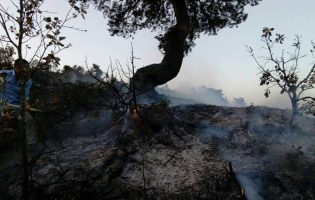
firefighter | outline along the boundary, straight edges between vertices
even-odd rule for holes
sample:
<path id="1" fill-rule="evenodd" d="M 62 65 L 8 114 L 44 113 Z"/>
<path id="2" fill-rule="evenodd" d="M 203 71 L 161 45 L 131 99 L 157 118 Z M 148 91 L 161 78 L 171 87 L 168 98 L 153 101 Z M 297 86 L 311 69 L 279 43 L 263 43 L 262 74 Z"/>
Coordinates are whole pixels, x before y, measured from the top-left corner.
<path id="1" fill-rule="evenodd" d="M 7 74 L 5 86 L 0 94 L 0 101 L 3 97 L 8 103 L 15 105 L 20 106 L 21 92 L 20 84 L 21 84 L 20 77 L 21 79 L 21 73 L 20 73 L 22 69 L 19 63 L 19 59 L 17 59 L 14 64 L 14 69 L 10 70 L 0 70 L 0 74 L 5 73 Z M 26 134 L 28 139 L 28 143 L 31 149 L 34 149 L 37 145 L 33 119 L 31 115 L 27 112 L 25 112 L 25 123 Z M 27 73 L 26 78 L 28 79 L 25 84 L 25 93 L 26 101 L 25 110 L 28 111 L 30 110 L 29 99 L 29 95 L 30 89 L 32 85 L 32 80 L 28 77 L 30 77 L 30 72 L 29 63 L 25 60 L 24 59 L 22 60 L 25 71 Z M 18 108 L 11 108 L 14 109 L 13 116 L 18 119 L 19 117 L 19 113 L 20 109 Z M 0 117 L 0 123 L 3 119 L 2 113 L 1 112 Z M 0 106 L 1 108 L 1 103 Z"/>

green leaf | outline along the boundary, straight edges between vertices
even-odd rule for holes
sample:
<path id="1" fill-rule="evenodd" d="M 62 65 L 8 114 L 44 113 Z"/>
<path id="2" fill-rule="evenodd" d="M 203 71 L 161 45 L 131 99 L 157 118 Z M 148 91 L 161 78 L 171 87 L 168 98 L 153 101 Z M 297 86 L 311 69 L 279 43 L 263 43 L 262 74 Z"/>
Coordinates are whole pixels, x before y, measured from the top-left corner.
<path id="1" fill-rule="evenodd" d="M 26 22 L 27 24 L 31 24 L 32 22 L 32 18 L 30 17 L 26 17 Z"/>
<path id="2" fill-rule="evenodd" d="M 46 30 L 47 29 L 51 30 L 52 28 L 48 23 L 46 26 Z"/>
<path id="3" fill-rule="evenodd" d="M 63 44 L 59 42 L 56 44 L 59 45 L 63 47 L 64 47 L 64 44 Z"/>
<path id="4" fill-rule="evenodd" d="M 48 34 L 45 36 L 50 39 L 54 39 L 54 37 L 52 35 Z"/>
<path id="5" fill-rule="evenodd" d="M 49 22 L 51 22 L 51 18 L 49 17 L 45 18 L 44 17 L 44 21 Z"/>

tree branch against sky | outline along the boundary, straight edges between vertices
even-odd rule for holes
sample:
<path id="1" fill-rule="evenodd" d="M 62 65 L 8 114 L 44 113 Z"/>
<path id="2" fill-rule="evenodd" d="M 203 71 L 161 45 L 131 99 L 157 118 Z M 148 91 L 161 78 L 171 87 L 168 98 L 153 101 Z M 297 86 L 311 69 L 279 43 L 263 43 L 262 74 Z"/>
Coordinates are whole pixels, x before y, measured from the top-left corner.
<path id="1" fill-rule="evenodd" d="M 194 41 L 203 33 L 210 35 L 216 35 L 220 29 L 228 27 L 234 27 L 243 22 L 247 19 L 247 14 L 243 12 L 246 5 L 257 5 L 260 0 L 226 0 L 218 1 L 210 0 L 204 1 L 182 0 L 159 0 L 155 1 L 145 0 L 128 1 L 106 0 L 79 0 L 85 3 L 93 3 L 98 10 L 102 11 L 105 18 L 108 18 L 109 31 L 112 36 L 132 37 L 137 31 L 146 28 L 159 33 L 156 37 L 159 41 L 159 49 L 163 52 L 164 56 L 160 64 L 152 64 L 137 70 L 135 77 L 138 86 L 143 90 L 160 85 L 164 84 L 176 77 L 181 68 L 184 55 L 190 51 L 195 44 Z"/>
<path id="2" fill-rule="evenodd" d="M 168 82 L 169 87 L 173 90 L 184 92 L 191 87 L 197 88 L 203 85 L 209 88 L 219 89 L 223 90 L 227 98 L 231 101 L 235 98 L 240 96 L 245 98 L 249 102 L 253 102 L 257 105 L 262 105 L 283 108 L 291 108 L 290 100 L 283 95 L 273 95 L 268 99 L 261 97 L 259 93 L 259 85 L 258 80 L 253 77 L 258 72 L 252 67 L 253 61 L 244 50 L 244 45 L 249 44 L 255 49 L 257 55 L 262 55 L 259 42 L 261 28 L 267 24 L 282 30 L 286 35 L 288 40 L 293 40 L 294 35 L 298 34 L 303 36 L 303 40 L 306 50 L 314 36 L 310 35 L 315 31 L 314 26 L 308 26 L 312 23 L 311 19 L 315 18 L 315 14 L 311 8 L 315 6 L 315 2 L 311 2 L 307 0 L 296 1 L 289 0 L 285 5 L 278 1 L 266 0 L 259 3 L 259 6 L 246 6 L 244 12 L 249 14 L 245 23 L 241 23 L 238 28 L 226 28 L 219 31 L 218 35 L 209 37 L 207 34 L 200 34 L 200 38 L 195 40 L 196 45 L 189 54 L 185 58 L 179 73 L 175 78 Z M 89 31 L 85 32 L 76 32 L 74 35 L 72 30 L 64 29 L 62 36 L 68 37 L 65 41 L 75 45 L 66 51 L 61 51 L 58 57 L 62 58 L 60 65 L 79 65 L 84 66 L 86 56 L 90 62 L 89 65 L 95 63 L 100 64 L 102 70 L 106 70 L 111 58 L 120 60 L 125 68 L 124 63 L 130 55 L 130 50 L 129 45 L 131 41 L 134 45 L 134 49 L 137 55 L 141 59 L 137 61 L 137 69 L 144 66 L 154 63 L 160 63 L 164 57 L 158 50 L 159 41 L 154 38 L 160 34 L 160 31 L 153 32 L 149 29 L 142 29 L 128 39 L 119 36 L 111 37 L 109 31 L 108 18 L 104 20 L 102 12 L 95 10 L 93 5 L 90 5 L 85 21 L 80 16 L 75 20 L 71 21 L 69 26 L 80 27 Z M 46 0 L 43 9 L 52 12 L 57 12 L 60 18 L 64 17 L 68 10 L 68 1 L 64 0 L 57 3 L 53 0 Z M 305 63 L 307 65 L 310 57 L 301 60 L 301 65 Z M 290 49 L 290 44 L 286 43 L 282 45 L 284 49 Z M 9 6 L 10 1 L 3 1 L 5 9 Z M 28 57 L 33 54 L 34 48 L 28 50 Z M 32 46 L 35 39 L 28 42 Z M 302 68 L 299 73 L 307 73 Z M 244 90 L 237 90 L 242 87 Z"/>
<path id="3" fill-rule="evenodd" d="M 292 45 L 294 49 L 293 53 L 282 51 L 282 54 L 279 56 L 275 55 L 273 51 L 274 46 L 283 44 L 285 38 L 283 34 L 276 33 L 276 37 L 274 38 L 272 37 L 272 33 L 275 29 L 266 27 L 261 31 L 263 31 L 262 40 L 265 44 L 262 48 L 268 52 L 268 56 L 260 57 L 265 61 L 264 64 L 261 64 L 254 54 L 254 50 L 250 47 L 247 47 L 247 51 L 248 51 L 255 61 L 261 74 L 260 83 L 261 86 L 266 85 L 267 87 L 265 94 L 266 97 L 269 97 L 270 93 L 270 88 L 276 86 L 281 88 L 281 94 L 286 93 L 289 97 L 291 102 L 292 108 L 292 113 L 293 117 L 299 113 L 298 102 L 303 101 L 310 100 L 315 101 L 315 96 L 301 96 L 306 91 L 314 89 L 315 81 L 315 62 L 313 62 L 305 78 L 301 79 L 298 76 L 300 60 L 308 55 L 300 53 L 301 47 L 301 37 L 297 35 Z M 314 59 L 314 53 L 315 47 L 313 42 L 312 44 L 313 50 L 312 48 L 311 52 Z M 286 55 L 290 58 L 285 59 Z"/>

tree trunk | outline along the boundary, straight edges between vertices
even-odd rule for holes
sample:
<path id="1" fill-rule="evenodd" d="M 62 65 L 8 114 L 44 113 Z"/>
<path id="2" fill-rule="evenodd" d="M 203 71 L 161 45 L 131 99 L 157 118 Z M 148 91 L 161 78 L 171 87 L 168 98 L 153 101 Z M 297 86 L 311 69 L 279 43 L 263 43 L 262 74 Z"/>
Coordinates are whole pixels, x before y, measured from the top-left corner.
<path id="1" fill-rule="evenodd" d="M 19 21 L 19 33 L 18 48 L 17 48 L 19 60 L 20 74 L 20 82 L 21 96 L 20 103 L 21 103 L 19 123 L 19 132 L 21 144 L 22 158 L 23 173 L 22 174 L 22 188 L 23 198 L 24 200 L 28 200 L 30 196 L 29 191 L 29 173 L 28 156 L 29 152 L 25 126 L 25 75 L 25 71 L 23 65 L 24 65 L 22 60 L 23 58 L 22 53 L 23 37 L 24 33 L 23 26 L 25 15 L 25 9 L 23 4 L 23 0 L 20 0 L 19 3 L 20 8 L 19 12 L 20 16 Z"/>
<path id="2" fill-rule="evenodd" d="M 298 108 L 297 101 L 295 100 L 291 100 L 292 108 L 292 115 L 293 117 L 297 115 L 299 112 L 298 113 Z"/>
<path id="3" fill-rule="evenodd" d="M 290 125 L 294 124 L 293 123 L 294 117 L 299 114 L 298 109 L 297 98 L 296 91 L 292 91 L 292 95 L 294 95 L 290 98 L 292 107 L 292 116 L 290 121 Z"/>
<path id="4" fill-rule="evenodd" d="M 19 123 L 19 132 L 21 144 L 22 156 L 22 164 L 23 168 L 22 181 L 22 186 L 23 198 L 24 200 L 28 200 L 29 198 L 29 168 L 28 159 L 29 161 L 28 153 L 29 155 L 28 143 L 25 126 L 25 78 L 22 78 L 24 76 L 22 71 L 21 69 L 21 80 L 20 78 L 21 84 L 21 106 L 19 116 L 20 114 Z M 20 66 L 22 66 L 21 63 L 23 62 L 19 62 Z"/>
<path id="5" fill-rule="evenodd" d="M 165 53 L 164 57 L 161 63 L 157 64 L 152 64 L 142 68 L 138 69 L 135 75 L 135 79 L 136 85 L 140 92 L 148 91 L 145 96 L 150 99 L 154 101 L 158 100 L 157 97 L 157 93 L 154 88 L 159 85 L 164 84 L 176 77 L 180 70 L 182 63 L 184 55 L 185 40 L 189 33 L 190 29 L 190 20 L 185 2 L 185 0 L 170 0 L 174 10 L 177 24 L 166 33 L 167 45 L 166 43 Z"/>

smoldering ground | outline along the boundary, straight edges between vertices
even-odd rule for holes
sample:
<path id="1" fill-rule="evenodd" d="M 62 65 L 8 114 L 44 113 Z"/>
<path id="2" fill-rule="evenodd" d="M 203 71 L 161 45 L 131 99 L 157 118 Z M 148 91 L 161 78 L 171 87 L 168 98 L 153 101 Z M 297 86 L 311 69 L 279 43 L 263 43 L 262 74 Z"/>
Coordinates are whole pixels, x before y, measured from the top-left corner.
<path id="1" fill-rule="evenodd" d="M 314 121 L 305 117 L 298 116 L 295 120 L 293 126 L 289 126 L 290 112 L 278 109 L 273 109 L 262 107 L 247 107 L 249 108 L 240 109 L 228 112 L 222 110 L 213 115 L 212 120 L 205 120 L 200 123 L 197 128 L 200 141 L 211 146 L 216 146 L 220 152 L 221 157 L 227 161 L 231 161 L 236 173 L 236 177 L 244 189 L 246 195 L 249 200 L 253 200 L 270 199 L 273 195 L 271 194 L 276 187 L 285 188 L 285 186 L 274 186 L 271 182 L 288 173 L 295 173 L 306 179 L 308 178 L 307 173 L 314 170 L 314 144 L 315 137 L 313 128 L 315 128 Z M 283 178 L 283 182 L 293 181 L 289 178 Z M 227 121 L 226 115 L 229 115 L 229 120 Z"/>
<path id="2" fill-rule="evenodd" d="M 314 151 L 313 147 L 315 124 L 311 119 L 298 116 L 292 127 L 288 126 L 290 119 L 291 113 L 284 110 L 260 107 L 231 108 L 206 105 L 188 105 L 168 108 L 170 118 L 167 123 L 163 123 L 160 131 L 154 132 L 150 141 L 143 143 L 141 138 L 134 139 L 134 129 L 131 119 L 126 115 L 111 126 L 107 126 L 110 121 L 110 116 L 99 110 L 98 116 L 93 109 L 82 110 L 78 109 L 64 123 L 64 132 L 73 133 L 63 144 L 68 147 L 60 152 L 58 156 L 54 155 L 44 156 L 41 162 L 36 163 L 36 171 L 34 175 L 42 177 L 46 173 L 53 169 L 59 173 L 61 168 L 71 167 L 65 177 L 67 186 L 63 188 L 63 195 L 72 195 L 88 197 L 94 195 L 104 195 L 104 191 L 130 190 L 136 193 L 142 193 L 144 187 L 153 199 L 218 199 L 234 199 L 238 193 L 237 187 L 230 183 L 231 179 L 226 178 L 227 174 L 223 167 L 231 160 L 239 182 L 244 187 L 248 199 L 310 199 L 314 198 L 315 184 Z M 8 193 L 13 194 L 18 187 L 16 181 L 14 186 L 8 184 Z M 116 143 L 127 137 L 130 147 L 121 142 L 122 148 Z M 59 186 L 50 191 L 49 195 L 59 195 Z M 128 155 L 123 152 L 127 149 L 131 150 Z M 59 176 L 53 175 L 49 178 L 53 180 Z M 47 177 L 43 177 L 42 183 L 47 182 Z M 2 178 L 0 183 L 5 183 L 6 179 Z M 131 197 L 128 199 L 140 199 Z"/>

